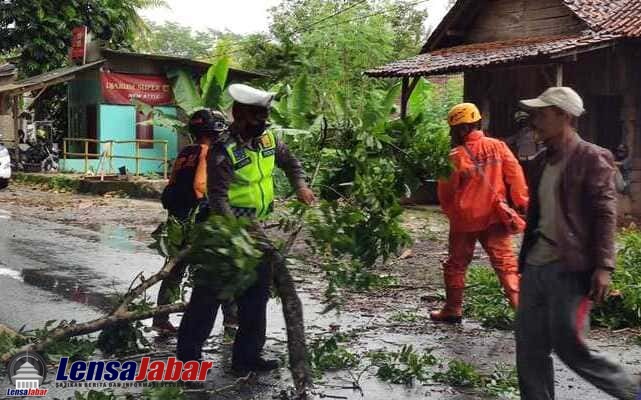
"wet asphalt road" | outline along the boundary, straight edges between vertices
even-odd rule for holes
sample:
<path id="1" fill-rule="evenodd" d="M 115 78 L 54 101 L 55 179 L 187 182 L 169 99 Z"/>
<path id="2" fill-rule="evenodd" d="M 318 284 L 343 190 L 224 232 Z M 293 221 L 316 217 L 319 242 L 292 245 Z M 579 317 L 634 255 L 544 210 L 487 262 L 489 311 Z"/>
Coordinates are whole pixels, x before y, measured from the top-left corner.
<path id="1" fill-rule="evenodd" d="M 131 240 L 132 232 L 122 228 L 101 228 L 97 231 L 49 222 L 30 215 L 11 213 L 0 208 L 0 290 L 3 300 L 0 309 L 0 322 L 17 329 L 24 325 L 28 328 L 39 327 L 49 319 L 75 319 L 79 321 L 96 317 L 99 310 L 109 310 L 109 294 L 126 291 L 130 283 L 140 271 L 148 275 L 159 269 L 164 261 L 144 244 Z"/>
<path id="2" fill-rule="evenodd" d="M 0 322 L 16 329 L 41 327 L 48 320 L 69 320 L 86 321 L 94 318 L 110 308 L 109 295 L 126 291 L 132 279 L 141 271 L 148 277 L 162 265 L 163 259 L 139 240 L 135 231 L 115 225 L 77 226 L 47 221 L 25 212 L 3 210 L 0 205 Z M 367 328 L 355 345 L 358 351 L 385 348 L 393 351 L 403 344 L 412 344 L 416 349 L 433 348 L 435 354 L 444 359 L 461 359 L 472 363 L 485 370 L 491 370 L 496 362 L 513 363 L 513 335 L 509 332 L 486 331 L 473 323 L 457 328 L 427 324 L 419 329 L 397 329 L 389 325 L 385 315 L 331 314 L 321 315 L 322 305 L 311 298 L 318 296 L 318 285 L 311 280 L 299 285 L 305 308 L 306 327 L 309 334 L 326 332 L 331 323 L 339 325 L 343 331 Z M 351 379 L 344 373 L 329 373 L 324 378 L 323 393 L 353 399 L 383 400 L 396 399 L 479 399 L 478 395 L 465 395 L 446 387 L 435 385 L 408 388 L 383 384 L 371 374 L 365 374 L 361 382 L 366 395 L 345 388 Z M 609 398 L 580 380 L 557 361 L 557 392 L 559 400 L 600 400 Z M 228 384 L 235 379 L 225 372 L 229 365 L 229 350 L 221 343 L 219 320 L 207 347 L 206 357 L 215 360 L 217 366 L 208 377 L 213 388 Z M 624 362 L 634 371 L 641 371 L 641 346 L 632 346 L 620 339 L 602 338 L 595 342 L 597 348 Z M 267 356 L 282 358 L 286 352 L 283 320 L 279 302 L 270 301 Z M 220 397 L 244 399 L 271 399 L 274 392 L 290 383 L 288 371 L 283 368 L 280 373 L 263 379 L 261 384 L 235 397 Z M 156 341 L 158 349 L 172 351 L 174 343 L 171 338 L 168 342 Z M 63 390 L 58 396 L 63 398 L 73 393 Z M 152 290 L 147 294 L 154 300 L 156 292 Z M 175 324 L 180 316 L 172 316 Z"/>

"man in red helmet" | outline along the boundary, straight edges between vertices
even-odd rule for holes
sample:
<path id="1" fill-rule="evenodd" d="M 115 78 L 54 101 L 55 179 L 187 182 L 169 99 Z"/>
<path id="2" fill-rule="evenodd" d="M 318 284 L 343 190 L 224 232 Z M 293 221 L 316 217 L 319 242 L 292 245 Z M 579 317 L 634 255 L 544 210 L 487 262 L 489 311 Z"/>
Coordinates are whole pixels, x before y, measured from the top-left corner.
<path id="1" fill-rule="evenodd" d="M 226 118 L 221 112 L 204 109 L 196 112 L 190 117 L 188 128 L 196 143 L 182 149 L 175 161 L 169 182 L 162 194 L 162 202 L 171 217 L 181 220 L 187 220 L 192 212 L 197 212 L 196 220 L 200 222 L 206 219 L 208 214 L 207 193 L 207 160 L 210 148 L 219 141 L 225 138 L 228 133 L 228 123 Z M 183 263 L 174 267 L 170 275 L 162 281 L 159 291 L 157 305 L 170 304 L 178 293 L 183 276 L 188 265 Z M 222 304 L 224 320 L 223 324 L 226 340 L 232 340 L 237 326 L 237 306 L 232 302 Z M 158 315 L 153 318 L 152 327 L 162 333 L 176 333 L 177 329 L 170 323 L 168 315 Z"/>

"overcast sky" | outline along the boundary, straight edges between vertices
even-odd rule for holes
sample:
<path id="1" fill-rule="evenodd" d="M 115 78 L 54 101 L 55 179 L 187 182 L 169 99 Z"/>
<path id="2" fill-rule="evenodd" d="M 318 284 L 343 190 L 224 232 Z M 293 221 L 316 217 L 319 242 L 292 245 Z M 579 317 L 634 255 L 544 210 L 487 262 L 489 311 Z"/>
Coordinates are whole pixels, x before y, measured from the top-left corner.
<path id="1" fill-rule="evenodd" d="M 168 21 L 177 22 L 183 25 L 189 26 L 196 30 L 203 30 L 210 28 L 222 31 L 226 30 L 243 34 L 268 31 L 268 8 L 278 4 L 280 0 L 166 0 L 170 8 L 151 9 L 141 12 L 143 16 L 157 22 Z M 430 13 L 428 25 L 435 27 L 446 12 L 447 0 L 430 0 L 421 6 L 428 8 Z"/>

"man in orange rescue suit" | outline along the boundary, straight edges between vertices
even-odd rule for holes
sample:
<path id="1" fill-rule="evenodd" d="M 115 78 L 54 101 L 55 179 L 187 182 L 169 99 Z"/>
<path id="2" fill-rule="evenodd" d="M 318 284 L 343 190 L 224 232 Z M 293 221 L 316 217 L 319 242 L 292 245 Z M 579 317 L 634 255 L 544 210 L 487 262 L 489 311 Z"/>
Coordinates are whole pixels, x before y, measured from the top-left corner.
<path id="1" fill-rule="evenodd" d="M 481 114 L 474 104 L 464 103 L 453 107 L 448 116 L 452 146 L 450 157 L 453 171 L 449 179 L 439 181 L 438 194 L 441 206 L 450 223 L 448 260 L 443 265 L 446 291 L 446 304 L 442 310 L 431 313 L 431 319 L 438 322 L 459 323 L 462 318 L 462 308 L 466 271 L 473 257 L 476 241 L 480 242 L 489 257 L 511 306 L 516 309 L 519 298 L 519 278 L 517 262 L 510 234 L 501 222 L 494 208 L 496 196 L 507 199 L 518 212 L 524 214 L 528 204 L 528 190 L 522 169 L 507 145 L 502 141 L 487 137 L 481 130 Z"/>

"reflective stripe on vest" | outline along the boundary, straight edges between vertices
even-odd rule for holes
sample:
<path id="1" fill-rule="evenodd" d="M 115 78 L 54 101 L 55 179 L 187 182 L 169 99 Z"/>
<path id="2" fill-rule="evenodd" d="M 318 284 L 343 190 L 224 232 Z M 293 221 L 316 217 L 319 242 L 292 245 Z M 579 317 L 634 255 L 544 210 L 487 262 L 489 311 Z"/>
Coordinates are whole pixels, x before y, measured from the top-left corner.
<path id="1" fill-rule="evenodd" d="M 254 216 L 259 219 L 267 218 L 273 207 L 274 195 L 273 174 L 275 163 L 276 144 L 273 132 L 268 132 L 259 138 L 258 150 L 253 150 L 238 145 L 235 141 L 226 145 L 226 151 L 232 162 L 234 170 L 234 176 L 228 192 L 228 198 L 230 206 L 238 211 L 236 216 Z"/>

